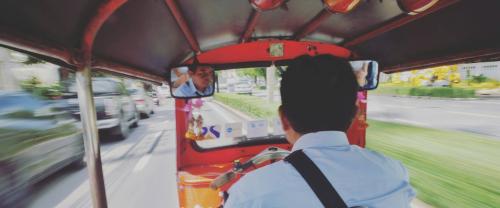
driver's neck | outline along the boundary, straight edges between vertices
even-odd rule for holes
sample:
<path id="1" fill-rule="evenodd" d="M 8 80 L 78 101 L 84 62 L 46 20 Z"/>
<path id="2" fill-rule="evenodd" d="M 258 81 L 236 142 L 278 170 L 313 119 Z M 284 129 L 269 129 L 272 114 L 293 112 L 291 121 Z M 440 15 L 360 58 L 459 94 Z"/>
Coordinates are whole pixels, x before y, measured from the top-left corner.
<path id="1" fill-rule="evenodd" d="M 291 130 L 290 130 L 286 132 L 285 131 L 287 141 L 291 144 L 294 145 L 302 135 L 302 134 L 299 133 L 295 131 Z"/>

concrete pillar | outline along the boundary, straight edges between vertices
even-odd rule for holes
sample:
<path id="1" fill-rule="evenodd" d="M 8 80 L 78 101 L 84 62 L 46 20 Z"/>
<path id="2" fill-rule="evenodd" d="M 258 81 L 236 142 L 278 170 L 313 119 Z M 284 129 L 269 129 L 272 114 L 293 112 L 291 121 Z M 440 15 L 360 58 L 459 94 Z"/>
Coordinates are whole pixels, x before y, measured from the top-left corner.
<path id="1" fill-rule="evenodd" d="M 266 75 L 267 87 L 266 85 L 267 93 L 267 99 L 269 103 L 275 102 L 274 101 L 274 94 L 276 82 L 276 78 L 275 75 L 276 71 L 276 67 L 275 66 L 271 66 L 266 69 Z"/>

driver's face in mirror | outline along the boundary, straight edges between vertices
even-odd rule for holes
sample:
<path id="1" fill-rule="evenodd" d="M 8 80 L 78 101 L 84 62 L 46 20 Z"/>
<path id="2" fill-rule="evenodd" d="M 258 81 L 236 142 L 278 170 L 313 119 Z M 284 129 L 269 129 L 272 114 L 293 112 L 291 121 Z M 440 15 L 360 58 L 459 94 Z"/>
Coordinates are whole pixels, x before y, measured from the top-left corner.
<path id="1" fill-rule="evenodd" d="M 188 72 L 197 90 L 201 92 L 205 91 L 208 87 L 212 85 L 213 81 L 213 70 L 211 67 L 205 66 L 197 66 L 195 70 L 193 71 L 191 70 Z"/>
<path id="2" fill-rule="evenodd" d="M 207 96 L 213 94 L 213 87 L 214 79 L 213 68 L 209 66 L 197 66 L 192 68 L 184 67 L 176 68 L 172 69 L 171 74 L 171 83 L 173 87 L 172 91 L 174 96 L 179 97 L 198 97 Z"/>

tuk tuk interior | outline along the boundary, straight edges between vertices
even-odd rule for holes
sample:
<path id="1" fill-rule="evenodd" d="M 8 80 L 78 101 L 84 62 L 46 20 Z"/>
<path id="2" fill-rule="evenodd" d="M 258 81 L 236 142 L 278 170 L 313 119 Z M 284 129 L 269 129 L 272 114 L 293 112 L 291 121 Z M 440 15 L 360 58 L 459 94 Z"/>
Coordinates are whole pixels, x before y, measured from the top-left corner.
<path id="1" fill-rule="evenodd" d="M 389 73 L 439 65 L 483 60 L 498 60 L 500 56 L 500 27 L 495 27 L 500 16 L 496 9 L 500 6 L 499 1 L 489 0 L 468 1 L 462 0 L 400 0 L 396 1 L 354 0 L 292 1 L 256 0 L 245 1 L 223 0 L 219 1 L 183 0 L 148 1 L 130 0 L 84 0 L 66 1 L 62 0 L 40 1 L 32 0 L 22 1 L 9 0 L 0 2 L 0 46 L 23 52 L 76 71 L 79 88 L 80 107 L 87 109 L 82 111 L 86 150 L 88 158 L 94 207 L 107 207 L 104 189 L 97 133 L 92 128 L 95 124 L 93 101 L 90 95 L 89 70 L 100 70 L 137 78 L 156 83 L 166 83 L 171 67 L 192 63 L 195 56 L 200 63 L 229 68 L 239 68 L 255 66 L 285 65 L 287 61 L 301 55 L 329 54 L 348 59 L 370 59 L 379 62 L 380 71 Z M 194 142 L 185 138 L 184 134 L 187 130 L 187 113 L 182 110 L 188 102 L 184 99 L 176 99 L 177 162 L 180 204 L 186 208 L 199 204 L 206 206 L 218 206 L 223 197 L 219 195 L 219 190 L 226 190 L 229 184 L 216 191 L 210 189 L 209 184 L 215 177 L 231 168 L 234 160 L 244 161 L 272 145 L 285 149 L 291 149 L 284 139 L 247 146 L 233 146 L 208 150 L 197 148 Z M 355 122 L 348 133 L 351 144 L 365 146 L 365 126 Z M 270 48 L 277 44 L 281 46 L 280 53 L 273 53 Z"/>

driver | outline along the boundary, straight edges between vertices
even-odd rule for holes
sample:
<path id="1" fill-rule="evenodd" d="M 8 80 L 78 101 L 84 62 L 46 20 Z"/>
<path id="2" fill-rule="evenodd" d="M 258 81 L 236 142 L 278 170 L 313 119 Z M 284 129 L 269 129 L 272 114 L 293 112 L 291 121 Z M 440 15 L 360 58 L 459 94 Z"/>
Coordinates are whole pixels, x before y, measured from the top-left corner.
<path id="1" fill-rule="evenodd" d="M 185 82 L 181 85 L 174 91 L 174 95 L 180 97 L 190 97 L 207 96 L 213 93 L 213 71 L 211 67 L 207 66 L 193 65 L 195 66 L 189 67 L 188 74 L 190 78 Z"/>
<path id="2" fill-rule="evenodd" d="M 224 208 L 267 207 L 327 207 L 323 201 L 336 198 L 344 201 L 344 206 L 336 207 L 373 207 L 377 208 L 394 207 L 409 207 L 415 193 L 409 182 L 408 172 L 400 162 L 373 151 L 354 145 L 350 145 L 346 133 L 356 113 L 355 104 L 359 85 L 348 61 L 328 55 L 302 56 L 292 61 L 282 77 L 280 89 L 282 104 L 278 109 L 287 141 L 293 146 L 291 155 L 282 160 L 253 171 L 245 175 L 229 189 Z M 313 164 L 326 182 L 314 187 L 288 159 L 295 152 L 303 152 L 310 160 L 307 164 Z M 317 189 L 324 186 L 333 187 L 337 197 L 329 194 L 322 195 L 327 189 Z"/>

